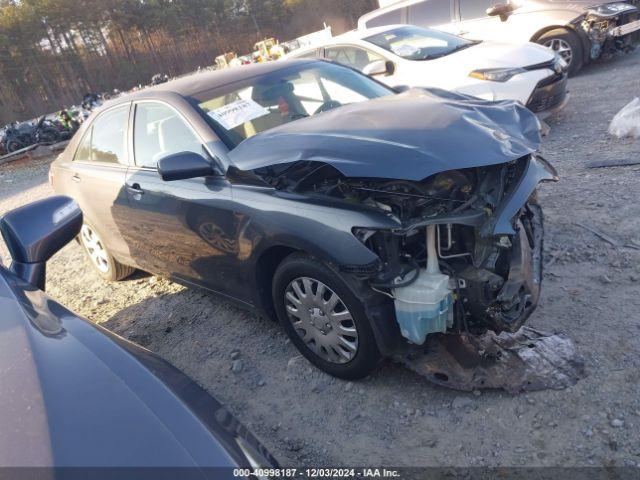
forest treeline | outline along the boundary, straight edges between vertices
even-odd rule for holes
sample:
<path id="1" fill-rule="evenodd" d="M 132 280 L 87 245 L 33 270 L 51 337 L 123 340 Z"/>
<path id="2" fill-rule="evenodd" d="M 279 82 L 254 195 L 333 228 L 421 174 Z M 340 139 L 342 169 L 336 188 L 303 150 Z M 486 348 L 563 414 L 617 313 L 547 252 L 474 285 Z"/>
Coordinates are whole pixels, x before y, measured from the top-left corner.
<path id="1" fill-rule="evenodd" d="M 139 83 L 146 84 L 155 73 L 164 73 L 175 76 L 212 64 L 216 56 L 228 51 L 248 54 L 258 39 L 272 36 L 284 41 L 321 29 L 324 22 L 331 25 L 337 33 L 354 27 L 359 16 L 377 6 L 377 0 L 0 0 L 0 125 L 15 120 L 24 120 L 80 102 L 85 93 L 128 89 Z"/>

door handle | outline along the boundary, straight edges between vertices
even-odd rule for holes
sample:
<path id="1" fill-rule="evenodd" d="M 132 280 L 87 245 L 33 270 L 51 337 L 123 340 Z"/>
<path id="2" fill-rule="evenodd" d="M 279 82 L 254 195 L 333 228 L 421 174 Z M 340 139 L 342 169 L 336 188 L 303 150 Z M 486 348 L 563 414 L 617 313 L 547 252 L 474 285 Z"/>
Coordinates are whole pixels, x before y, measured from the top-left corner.
<path id="1" fill-rule="evenodd" d="M 81 178 L 77 173 L 75 174 L 71 177 L 74 182 L 80 182 L 81 180 Z"/>
<path id="2" fill-rule="evenodd" d="M 131 194 L 135 196 L 139 196 L 144 194 L 144 189 L 143 191 L 138 183 L 135 183 L 131 185 L 127 185 L 127 191 Z"/>

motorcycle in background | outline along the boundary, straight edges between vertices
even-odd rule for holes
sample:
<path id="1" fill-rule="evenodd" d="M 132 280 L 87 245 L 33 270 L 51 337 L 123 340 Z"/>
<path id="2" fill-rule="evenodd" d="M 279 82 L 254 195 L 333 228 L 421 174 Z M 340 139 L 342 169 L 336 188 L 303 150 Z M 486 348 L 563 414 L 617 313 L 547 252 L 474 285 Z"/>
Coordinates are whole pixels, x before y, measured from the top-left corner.
<path id="1" fill-rule="evenodd" d="M 8 153 L 12 153 L 33 144 L 33 138 L 31 132 L 23 127 L 18 125 L 17 122 L 13 122 L 5 126 L 3 141 L 4 150 Z"/>

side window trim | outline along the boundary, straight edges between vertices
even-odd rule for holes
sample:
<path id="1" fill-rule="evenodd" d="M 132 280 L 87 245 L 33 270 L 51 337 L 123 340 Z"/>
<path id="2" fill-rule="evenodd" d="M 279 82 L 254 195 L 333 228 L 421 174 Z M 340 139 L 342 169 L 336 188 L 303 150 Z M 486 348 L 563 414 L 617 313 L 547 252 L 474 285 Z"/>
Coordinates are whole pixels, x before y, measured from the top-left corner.
<path id="1" fill-rule="evenodd" d="M 453 17 L 453 22 L 459 23 L 461 20 L 461 11 L 460 0 L 453 0 L 453 13 L 452 11 Z"/>
<path id="2" fill-rule="evenodd" d="M 175 107 L 165 101 L 158 99 L 143 99 L 135 101 L 132 109 L 133 113 L 131 116 L 132 121 L 130 125 L 131 139 L 131 155 L 132 161 L 130 161 L 129 167 L 134 170 L 157 171 L 157 167 L 142 166 L 137 163 L 135 156 L 135 123 L 137 120 L 136 112 L 139 105 L 144 103 L 151 104 L 161 105 L 172 110 L 177 116 L 189 129 L 194 136 L 201 144 L 203 149 L 214 163 L 216 164 L 215 157 L 209 149 L 205 142 L 185 116 Z"/>
<path id="3" fill-rule="evenodd" d="M 91 138 L 93 131 L 93 122 L 92 122 L 82 136 L 81 140 L 77 143 L 76 149 L 73 156 L 72 162 L 77 163 L 92 163 L 89 161 L 85 161 L 78 159 L 79 151 L 83 148 L 85 140 L 89 139 L 89 152 L 91 152 Z"/>
<path id="4" fill-rule="evenodd" d="M 121 163 L 94 161 L 92 159 L 86 160 L 76 159 L 78 152 L 82 146 L 87 135 L 93 136 L 94 125 L 98 120 L 106 114 L 116 109 L 126 107 L 128 108 L 127 121 L 125 127 L 125 132 L 128 134 L 130 126 L 130 114 L 132 102 L 124 102 L 112 106 L 97 114 L 97 115 L 92 121 L 77 147 L 74 153 L 73 162 L 75 162 L 86 165 L 98 165 L 107 167 L 127 169 L 131 164 L 128 148 L 125 149 L 126 158 L 125 159 L 126 163 Z M 92 152 L 93 139 L 91 138 L 90 147 Z"/>

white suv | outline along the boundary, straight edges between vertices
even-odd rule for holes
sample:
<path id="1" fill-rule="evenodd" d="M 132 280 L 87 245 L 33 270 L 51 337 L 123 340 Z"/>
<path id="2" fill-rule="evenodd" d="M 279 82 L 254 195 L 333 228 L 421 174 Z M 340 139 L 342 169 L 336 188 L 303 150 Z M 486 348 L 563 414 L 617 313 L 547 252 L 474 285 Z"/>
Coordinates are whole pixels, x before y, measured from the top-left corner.
<path id="1" fill-rule="evenodd" d="M 435 28 L 473 39 L 505 41 L 533 41 L 551 48 L 560 54 L 569 65 L 569 73 L 574 74 L 586 63 L 612 51 L 619 50 L 630 50 L 639 39 L 640 25 L 639 0 L 632 0 L 611 2 L 594 0 L 506 0 L 502 3 L 498 0 L 404 0 L 371 12 L 359 18 L 358 29 L 369 29 L 373 27 L 403 23 Z"/>

